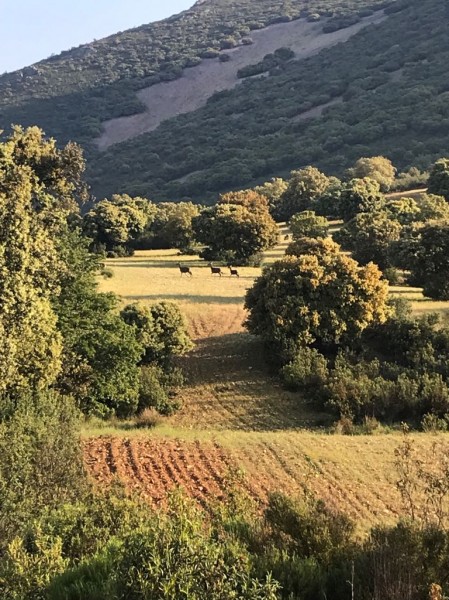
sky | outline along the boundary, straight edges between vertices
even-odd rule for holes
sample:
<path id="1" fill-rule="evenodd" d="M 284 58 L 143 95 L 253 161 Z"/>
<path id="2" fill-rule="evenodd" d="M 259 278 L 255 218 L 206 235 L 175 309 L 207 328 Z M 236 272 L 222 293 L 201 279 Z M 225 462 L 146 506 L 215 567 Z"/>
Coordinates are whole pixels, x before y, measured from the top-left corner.
<path id="1" fill-rule="evenodd" d="M 59 52 L 130 28 L 168 17 L 192 6 L 196 0 L 0 0 L 0 74 L 6 71 L 13 71 L 32 64 Z"/>

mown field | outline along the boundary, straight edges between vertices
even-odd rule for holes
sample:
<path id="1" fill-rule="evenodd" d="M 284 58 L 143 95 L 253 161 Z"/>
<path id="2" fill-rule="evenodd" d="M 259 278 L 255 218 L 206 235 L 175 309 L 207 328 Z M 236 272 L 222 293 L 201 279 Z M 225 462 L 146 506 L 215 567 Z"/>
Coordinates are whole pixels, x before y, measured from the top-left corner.
<path id="1" fill-rule="evenodd" d="M 230 277 L 225 268 L 223 277 L 212 275 L 208 266 L 196 256 L 178 256 L 176 251 L 145 251 L 131 258 L 107 260 L 107 265 L 114 277 L 100 281 L 101 291 L 113 291 L 122 296 L 124 302 L 137 301 L 148 303 L 163 299 L 177 302 L 187 317 L 191 334 L 197 345 L 180 363 L 186 372 L 187 384 L 181 392 L 182 409 L 152 430 L 138 430 L 125 423 L 89 425 L 84 431 L 86 464 L 93 477 L 102 484 L 109 484 L 116 477 L 131 489 L 157 504 L 163 503 L 168 490 L 179 485 L 202 503 L 209 497 L 219 497 L 227 483 L 240 469 L 244 473 L 242 485 L 252 497 L 263 503 L 270 491 L 281 490 L 290 494 L 301 494 L 307 489 L 355 518 L 361 531 L 378 522 L 392 522 L 402 512 L 401 501 L 395 485 L 394 450 L 402 442 L 402 433 L 396 432 L 365 436 L 346 436 L 330 432 L 332 424 L 328 415 L 318 413 L 306 398 L 285 390 L 265 363 L 261 343 L 244 331 L 244 294 L 260 272 L 260 268 L 239 268 L 240 278 Z M 416 315 L 434 311 L 449 315 L 449 302 L 437 302 L 426 299 L 419 288 L 391 287 L 391 294 L 410 299 Z M 425 453 L 436 442 L 449 445 L 447 435 L 414 434 L 418 448 Z M 279 245 L 264 257 L 265 265 L 282 255 L 287 245 L 285 227 L 280 230 Z M 191 267 L 193 277 L 181 276 L 177 265 L 179 261 Z"/>

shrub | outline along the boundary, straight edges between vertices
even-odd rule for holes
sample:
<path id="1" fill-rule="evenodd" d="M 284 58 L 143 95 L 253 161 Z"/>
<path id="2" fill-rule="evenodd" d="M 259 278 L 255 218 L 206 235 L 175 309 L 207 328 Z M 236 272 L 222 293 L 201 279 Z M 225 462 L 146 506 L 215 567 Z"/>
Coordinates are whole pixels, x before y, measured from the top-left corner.
<path id="1" fill-rule="evenodd" d="M 135 417 L 134 421 L 137 428 L 153 428 L 162 423 L 163 419 L 160 413 L 154 408 L 145 408 Z"/>
<path id="2" fill-rule="evenodd" d="M 163 415 L 170 415 L 180 408 L 180 402 L 171 396 L 170 388 L 172 387 L 170 379 L 170 375 L 165 373 L 162 368 L 156 365 L 148 365 L 141 368 L 141 372 L 139 396 L 139 408 L 141 412 L 147 409 L 154 409 L 159 413 Z M 178 372 L 174 371 L 175 375 L 179 376 Z"/>
<path id="3" fill-rule="evenodd" d="M 327 361 L 323 355 L 313 348 L 304 347 L 299 349 L 294 359 L 281 369 L 281 375 L 288 388 L 295 390 L 306 391 L 311 394 L 317 399 L 322 398 L 324 386 L 328 377 L 328 368 Z"/>

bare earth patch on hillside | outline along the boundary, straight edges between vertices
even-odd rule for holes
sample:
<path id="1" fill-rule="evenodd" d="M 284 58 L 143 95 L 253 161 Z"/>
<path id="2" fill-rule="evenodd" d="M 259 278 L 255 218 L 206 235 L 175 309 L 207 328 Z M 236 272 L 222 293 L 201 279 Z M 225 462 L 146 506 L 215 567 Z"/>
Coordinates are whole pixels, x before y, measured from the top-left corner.
<path id="1" fill-rule="evenodd" d="M 139 91 L 136 96 L 148 107 L 145 112 L 127 117 L 123 117 L 103 122 L 103 132 L 96 142 L 100 150 L 156 129 L 162 121 L 201 108 L 214 93 L 235 87 L 241 80 L 237 78 L 237 71 L 243 67 L 260 62 L 266 54 L 271 53 L 281 47 L 289 47 L 294 51 L 296 60 L 307 58 L 339 43 L 345 42 L 362 29 L 369 25 L 381 23 L 386 17 L 383 11 L 377 11 L 374 15 L 364 18 L 358 24 L 327 34 L 322 33 L 323 22 L 310 23 L 303 19 L 277 24 L 251 33 L 254 44 L 237 48 L 223 52 L 231 56 L 231 60 L 223 63 L 217 59 L 206 59 L 198 66 L 184 70 L 182 78 L 170 82 L 157 84 Z"/>

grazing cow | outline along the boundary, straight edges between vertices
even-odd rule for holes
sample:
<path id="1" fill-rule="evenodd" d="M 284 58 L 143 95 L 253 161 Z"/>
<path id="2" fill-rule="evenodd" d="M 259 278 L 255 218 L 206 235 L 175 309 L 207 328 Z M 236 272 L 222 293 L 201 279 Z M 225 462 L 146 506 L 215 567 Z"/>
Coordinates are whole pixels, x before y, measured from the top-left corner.
<path id="1" fill-rule="evenodd" d="M 230 276 L 234 276 L 239 277 L 239 274 L 237 269 L 232 267 L 231 265 L 228 265 L 228 267 L 230 271 Z"/>
<path id="2" fill-rule="evenodd" d="M 221 277 L 222 275 L 222 271 L 220 267 L 216 267 L 211 264 L 213 263 L 208 263 L 208 265 L 211 269 L 211 273 L 212 275 L 217 274 Z"/>
<path id="3" fill-rule="evenodd" d="M 191 273 L 190 267 L 181 265 L 181 263 L 178 263 L 178 267 L 179 267 L 181 273 L 181 277 L 185 274 L 190 276 L 191 277 L 193 276 L 192 271 Z"/>

